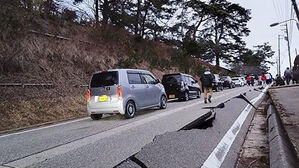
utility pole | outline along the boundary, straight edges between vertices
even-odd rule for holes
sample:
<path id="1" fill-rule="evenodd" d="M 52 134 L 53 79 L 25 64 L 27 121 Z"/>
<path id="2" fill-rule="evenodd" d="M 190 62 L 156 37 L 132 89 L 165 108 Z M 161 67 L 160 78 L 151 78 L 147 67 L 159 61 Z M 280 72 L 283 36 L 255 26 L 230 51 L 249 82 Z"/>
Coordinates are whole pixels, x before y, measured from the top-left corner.
<path id="1" fill-rule="evenodd" d="M 280 77 L 281 75 L 281 70 L 280 67 L 281 69 L 280 58 L 280 38 L 281 40 L 280 35 L 278 35 L 278 65 L 277 70 L 278 68 L 278 73 L 277 73 Z"/>
<path id="2" fill-rule="evenodd" d="M 292 69 L 291 64 L 291 59 L 290 46 L 289 40 L 288 27 L 286 23 L 285 27 L 286 25 L 286 33 L 287 37 L 286 41 L 287 39 L 288 49 L 289 61 L 290 67 L 288 68 Z"/>
<path id="3" fill-rule="evenodd" d="M 291 0 L 294 7 L 295 12 L 297 16 L 298 22 L 299 20 L 299 13 L 297 5 L 296 0 Z"/>

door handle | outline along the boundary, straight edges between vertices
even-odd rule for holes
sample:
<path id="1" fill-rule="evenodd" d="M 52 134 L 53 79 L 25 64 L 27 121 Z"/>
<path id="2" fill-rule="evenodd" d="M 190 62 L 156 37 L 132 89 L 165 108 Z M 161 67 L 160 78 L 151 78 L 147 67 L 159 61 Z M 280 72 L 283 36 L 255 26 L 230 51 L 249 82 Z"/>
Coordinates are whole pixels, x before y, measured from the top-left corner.
<path id="1" fill-rule="evenodd" d="M 133 85 L 130 87 L 133 89 L 136 87 Z"/>

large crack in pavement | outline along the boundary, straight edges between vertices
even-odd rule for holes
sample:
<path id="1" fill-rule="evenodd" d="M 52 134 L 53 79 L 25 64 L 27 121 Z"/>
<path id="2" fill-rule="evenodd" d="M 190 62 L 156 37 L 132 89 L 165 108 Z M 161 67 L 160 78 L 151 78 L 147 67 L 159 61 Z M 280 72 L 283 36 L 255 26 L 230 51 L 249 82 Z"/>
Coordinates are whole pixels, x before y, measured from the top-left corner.
<path id="1" fill-rule="evenodd" d="M 168 132 L 164 134 L 155 136 L 152 142 L 146 145 L 138 152 L 117 165 L 116 164 L 115 168 L 131 167 L 139 167 L 143 168 L 152 167 L 200 167 L 205 160 L 202 156 L 202 151 L 196 148 L 202 145 L 201 136 L 207 136 L 201 133 L 207 129 L 213 127 L 213 122 L 216 117 L 216 112 L 220 111 L 220 108 L 225 108 L 224 104 L 232 100 L 230 99 L 214 107 L 204 107 L 204 109 L 210 109 L 210 111 L 204 115 L 196 119 L 177 131 L 173 132 Z M 244 93 L 231 99 L 237 98 L 246 99 L 245 101 L 250 103 L 252 105 L 246 97 L 246 93 Z"/>

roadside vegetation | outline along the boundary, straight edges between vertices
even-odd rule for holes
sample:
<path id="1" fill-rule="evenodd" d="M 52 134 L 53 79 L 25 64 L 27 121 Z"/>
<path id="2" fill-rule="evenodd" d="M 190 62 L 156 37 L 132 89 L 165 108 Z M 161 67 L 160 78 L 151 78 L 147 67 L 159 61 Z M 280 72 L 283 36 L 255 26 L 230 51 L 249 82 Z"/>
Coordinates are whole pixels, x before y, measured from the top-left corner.
<path id="1" fill-rule="evenodd" d="M 250 11 L 237 4 L 231 3 L 225 0 L 212 0 L 207 2 L 195 0 L 182 1 L 170 0 L 157 1 L 153 0 L 140 0 L 134 1 L 122 0 L 0 0 L 0 75 L 1 83 L 49 83 L 56 86 L 51 89 L 41 89 L 5 87 L 0 87 L 0 116 L 1 120 L 0 131 L 25 126 L 63 119 L 85 116 L 84 95 L 85 88 L 79 86 L 87 83 L 91 74 L 96 71 L 114 68 L 138 68 L 151 70 L 160 79 L 163 73 L 184 72 L 199 77 L 203 72 L 205 67 L 209 66 L 215 73 L 225 74 L 234 72 L 219 67 L 221 60 L 229 65 L 237 73 L 242 67 L 251 66 L 258 67 L 262 72 L 269 70 L 267 58 L 272 57 L 273 52 L 267 43 L 260 45 L 253 49 L 246 48 L 246 44 L 241 38 L 248 36 L 250 32 L 247 26 L 250 16 Z M 201 63 L 204 61 L 209 62 L 216 62 L 216 66 Z M 51 108 L 43 105 L 53 101 Z M 67 97 L 67 101 L 62 100 Z"/>

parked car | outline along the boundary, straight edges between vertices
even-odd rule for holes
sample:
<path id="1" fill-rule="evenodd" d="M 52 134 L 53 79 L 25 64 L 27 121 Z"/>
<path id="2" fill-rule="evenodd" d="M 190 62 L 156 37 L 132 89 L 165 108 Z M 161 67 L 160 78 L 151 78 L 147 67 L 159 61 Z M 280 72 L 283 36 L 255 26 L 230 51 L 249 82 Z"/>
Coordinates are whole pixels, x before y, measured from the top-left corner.
<path id="1" fill-rule="evenodd" d="M 198 81 L 194 79 L 191 75 L 179 73 L 174 73 L 176 74 L 169 74 L 163 75 L 162 79 L 162 83 L 165 88 L 165 90 L 169 99 L 173 99 L 175 98 L 182 99 L 186 101 L 188 101 L 190 97 L 195 97 L 200 98 L 201 94 L 200 86 L 198 85 Z"/>
<path id="2" fill-rule="evenodd" d="M 223 82 L 223 87 L 227 87 L 231 89 L 231 88 L 235 88 L 235 84 L 231 78 L 230 76 L 221 76 L 220 78 Z"/>
<path id="3" fill-rule="evenodd" d="M 125 116 L 125 118 L 133 118 L 136 111 L 140 110 L 154 107 L 158 107 L 161 109 L 165 109 L 167 106 L 167 97 L 163 85 L 150 72 L 145 70 L 131 69 L 114 69 L 106 71 L 93 73 L 89 84 L 89 88 L 86 93 L 87 103 L 87 108 L 88 114 L 93 120 L 97 120 L 101 118 L 103 114 L 121 114 Z"/>
<path id="4" fill-rule="evenodd" d="M 223 89 L 223 81 L 221 81 L 219 74 L 214 74 L 214 78 L 215 77 L 213 81 L 213 90 L 217 91 L 216 92 L 224 90 Z"/>
<path id="5" fill-rule="evenodd" d="M 240 78 L 244 85 L 244 86 L 247 85 L 247 82 L 245 78 L 247 77 L 243 76 L 238 76 L 236 77 Z"/>
<path id="6" fill-rule="evenodd" d="M 240 77 L 236 77 L 232 78 L 232 79 L 235 84 L 235 86 L 239 86 L 240 87 L 244 86 L 244 83 Z"/>

